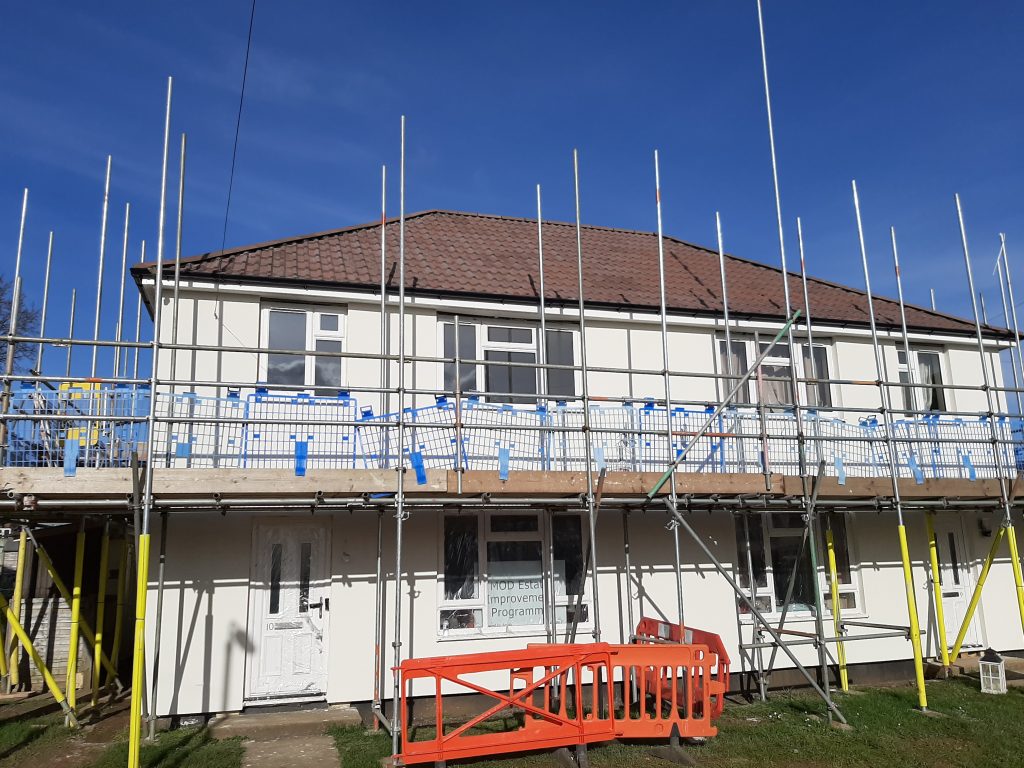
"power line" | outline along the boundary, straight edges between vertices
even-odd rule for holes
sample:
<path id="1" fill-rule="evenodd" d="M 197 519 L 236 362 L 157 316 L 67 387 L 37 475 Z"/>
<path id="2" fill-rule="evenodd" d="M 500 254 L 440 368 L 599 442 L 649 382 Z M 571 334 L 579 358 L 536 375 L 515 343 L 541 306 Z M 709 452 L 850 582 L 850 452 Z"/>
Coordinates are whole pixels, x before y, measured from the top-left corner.
<path id="1" fill-rule="evenodd" d="M 238 146 L 248 67 L 250 55 L 256 5 L 256 0 L 252 1 L 241 87 L 232 155 L 222 237 L 222 252 L 225 248 L 228 224 Z"/>

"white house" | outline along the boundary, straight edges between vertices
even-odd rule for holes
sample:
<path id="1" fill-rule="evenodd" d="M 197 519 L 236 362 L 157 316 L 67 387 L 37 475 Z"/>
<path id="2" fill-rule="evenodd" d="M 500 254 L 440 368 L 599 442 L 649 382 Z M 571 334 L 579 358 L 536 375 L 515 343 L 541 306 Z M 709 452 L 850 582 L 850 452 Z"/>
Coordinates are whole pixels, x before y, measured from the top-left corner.
<path id="1" fill-rule="evenodd" d="M 586 226 L 581 235 L 585 313 L 580 323 L 575 226 L 553 222 L 542 225 L 544 273 L 539 270 L 537 221 L 432 210 L 407 217 L 405 228 L 405 396 L 398 398 L 398 222 L 385 226 L 385 323 L 381 323 L 381 224 L 372 224 L 182 259 L 176 303 L 173 264 L 164 263 L 160 334 L 161 427 L 149 442 L 149 459 L 190 485 L 153 542 L 165 554 L 156 715 L 211 713 L 282 701 L 368 702 L 390 696 L 389 666 L 396 600 L 401 607 L 401 658 L 512 649 L 564 635 L 574 620 L 581 636 L 626 643 L 640 615 L 679 621 L 674 538 L 662 503 L 635 504 L 729 388 L 724 373 L 743 374 L 779 331 L 784 315 L 782 272 L 754 261 L 725 257 L 733 355 L 727 360 L 718 253 L 665 238 L 666 326 L 673 420 L 666 422 L 656 235 Z M 783 338 L 712 430 L 681 462 L 676 491 L 682 510 L 715 555 L 749 591 L 748 537 L 756 603 L 767 619 L 779 621 L 790 576 L 796 572 L 786 628 L 814 632 L 815 581 L 822 592 L 830 629 L 832 602 L 822 540 L 816 574 L 802 545 L 798 445 L 793 405 L 799 405 L 808 474 L 824 461 L 822 523 L 833 531 L 842 619 L 904 626 L 907 616 L 872 340 L 863 291 L 811 278 L 807 284 L 814 346 L 801 320 L 792 351 Z M 908 305 L 908 360 L 895 301 L 875 299 L 885 380 L 914 386 L 893 387 L 893 443 L 905 498 L 918 612 L 928 656 L 939 654 L 923 504 L 955 501 L 933 507 L 949 643 L 953 641 L 1001 515 L 995 478 L 1016 473 L 1009 419 L 989 419 L 974 322 Z M 693 542 L 682 537 L 680 565 L 684 622 L 722 635 L 737 670 L 758 667 L 751 614 Z M 964 648 L 1024 649 L 1009 559 L 1000 551 Z M 898 633 L 844 643 L 852 680 L 906 672 L 912 645 Z M 422 502 L 405 509 L 399 594 L 395 595 L 395 491 L 401 454 L 408 498 Z M 588 576 L 587 454 L 591 485 L 606 471 L 596 526 L 596 581 Z M 1012 336 L 985 326 L 984 364 L 1001 388 L 1000 352 Z M 132 269 L 151 313 L 155 299 L 153 263 Z M 157 574 L 150 578 L 149 648 L 156 647 Z M 218 498 L 260 496 L 266 503 L 217 508 Z M 804 309 L 800 275 L 788 276 L 793 304 Z M 818 663 L 812 646 L 794 647 L 807 666 Z M 394 414 L 404 408 L 402 444 Z"/>

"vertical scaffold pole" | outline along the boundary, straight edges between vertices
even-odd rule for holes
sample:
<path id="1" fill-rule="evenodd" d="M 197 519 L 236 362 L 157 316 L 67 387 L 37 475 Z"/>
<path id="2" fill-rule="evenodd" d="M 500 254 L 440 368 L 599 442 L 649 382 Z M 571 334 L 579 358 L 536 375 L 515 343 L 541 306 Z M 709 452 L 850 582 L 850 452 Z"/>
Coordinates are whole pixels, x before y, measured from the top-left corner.
<path id="1" fill-rule="evenodd" d="M 583 424 L 587 487 L 586 506 L 588 515 L 590 548 L 592 554 L 591 567 L 593 614 L 593 637 L 595 642 L 600 642 L 601 633 L 598 576 L 598 554 L 596 536 L 596 511 L 594 495 L 593 461 L 590 426 L 590 408 L 587 357 L 582 238 L 581 230 L 578 151 L 573 149 L 573 167 L 575 202 L 575 227 L 577 258 L 577 282 L 580 342 L 581 378 L 581 391 L 583 403 Z M 574 623 L 579 621 L 579 617 L 575 617 Z"/>
<path id="2" fill-rule="evenodd" d="M 143 300 L 143 293 L 140 289 L 137 299 L 137 307 L 135 325 L 134 341 L 137 345 L 134 350 L 132 368 L 132 378 L 137 380 L 139 377 L 139 367 L 140 353 L 141 349 L 138 345 L 141 339 L 141 319 Z M 140 262 L 144 263 L 146 256 L 146 241 L 142 240 L 140 246 Z M 133 384 L 133 389 L 137 389 L 138 384 Z M 127 361 L 126 363 L 126 373 L 127 371 Z"/>
<path id="3" fill-rule="evenodd" d="M 19 534 L 18 557 L 15 574 L 15 581 L 12 595 L 13 613 L 16 620 L 20 622 L 22 617 L 24 577 L 26 567 L 27 549 L 27 533 L 23 526 Z M 20 654 L 18 650 L 18 642 L 12 626 L 8 626 L 11 632 L 7 642 L 10 649 L 8 687 L 8 694 L 20 686 Z"/>
<path id="4" fill-rule="evenodd" d="M 125 291 L 125 286 L 127 271 L 127 262 L 129 239 L 130 216 L 131 206 L 130 202 L 126 202 L 122 249 L 116 330 L 116 341 L 120 343 L 123 339 Z M 118 378 L 122 356 L 128 353 L 119 346 L 115 346 L 114 354 L 113 376 Z"/>
<path id="5" fill-rule="evenodd" d="M 28 188 L 24 188 L 16 253 L 15 270 L 12 288 L 12 297 L 8 330 L 9 335 L 13 337 L 17 329 L 17 318 L 20 308 L 20 272 L 24 240 L 24 233 L 27 214 Z M 11 378 L 14 368 L 14 359 L 16 351 L 16 346 L 12 341 L 8 341 L 6 348 L 6 356 L 0 408 L 0 416 L 6 417 L 10 407 L 12 382 Z M 0 465 L 6 464 L 8 448 L 8 422 L 4 417 L 0 422 Z"/>
<path id="6" fill-rule="evenodd" d="M 116 666 L 119 659 L 123 629 L 123 624 L 130 548 L 127 527 L 123 532 L 120 561 L 118 567 L 116 586 L 116 609 L 110 657 L 112 665 Z M 113 671 L 108 670 L 106 678 L 106 685 L 111 685 L 114 680 Z"/>
<path id="7" fill-rule="evenodd" d="M 77 701 L 77 674 L 79 654 L 80 620 L 85 547 L 85 517 L 80 519 L 76 538 L 71 607 L 69 639 L 65 690 L 69 707 L 72 711 L 76 711 Z"/>
<path id="8" fill-rule="evenodd" d="M 380 240 L 380 341 L 381 363 L 380 367 L 381 405 L 381 415 L 389 413 L 390 399 L 390 393 L 386 391 L 389 385 L 390 375 L 390 362 L 387 358 L 389 347 L 389 336 L 387 302 L 386 241 L 386 195 L 387 173 L 386 165 L 381 166 L 381 217 Z M 385 439 L 381 456 L 381 468 L 386 467 L 387 457 L 387 443 Z"/>
<path id="9" fill-rule="evenodd" d="M 157 572 L 157 601 L 154 632 L 151 694 L 149 700 L 151 702 L 148 726 L 148 736 L 151 740 L 155 738 L 156 723 L 157 719 L 158 689 L 161 655 L 161 641 L 165 570 L 169 512 L 165 510 L 160 513 L 160 541 Z"/>
<path id="10" fill-rule="evenodd" d="M 841 614 L 840 597 L 838 587 L 838 577 L 834 538 L 830 515 L 826 520 L 826 542 L 831 591 L 833 622 L 833 628 L 837 641 L 837 657 L 839 666 L 840 684 L 843 691 L 849 691 L 848 676 L 846 662 L 845 645 L 842 639 L 843 632 Z"/>
<path id="11" fill-rule="evenodd" d="M 665 433 L 668 464 L 671 464 L 675 459 L 670 362 L 667 323 L 667 308 L 664 247 L 660 185 L 660 175 L 659 152 L 655 149 L 654 158 L 657 228 L 659 290 L 659 313 L 662 355 L 662 365 L 663 387 L 665 395 L 666 418 Z M 684 607 L 679 534 L 678 525 L 670 516 L 670 524 L 673 537 L 675 565 L 675 578 L 678 622 L 680 626 L 684 625 Z M 676 508 L 678 501 L 675 472 L 673 472 L 669 482 L 670 489 L 669 496 L 672 506 Z"/>
<path id="12" fill-rule="evenodd" d="M 178 338 L 181 261 L 186 151 L 186 135 L 182 132 L 180 149 L 177 220 L 175 234 L 175 245 L 171 313 L 171 343 L 169 372 L 171 380 L 179 378 L 177 370 L 177 348 Z M 171 442 L 175 427 L 175 422 L 168 422 L 166 426 L 165 449 L 167 466 L 171 467 Z M 175 400 L 176 385 L 170 384 L 168 413 L 173 416 L 177 408 Z M 191 436 L 193 427 L 189 423 L 188 430 Z M 186 464 L 190 465 L 190 459 L 186 459 Z M 159 637 L 155 641 L 158 649 Z M 196 353 L 192 352 L 193 362 Z M 151 436 L 151 445 L 155 442 Z M 156 622 L 160 622 L 159 613 Z"/>
<path id="13" fill-rule="evenodd" d="M 108 155 L 107 159 L 101 220 L 101 225 L 95 311 L 94 320 L 92 354 L 90 373 L 91 379 L 96 377 L 98 347 L 100 328 L 102 301 L 105 255 L 111 172 L 112 156 Z"/>
<path id="14" fill-rule="evenodd" d="M 899 485 L 895 451 L 892 441 L 892 414 L 889 389 L 884 385 L 885 377 L 875 318 L 868 263 L 856 181 L 852 181 L 852 188 L 861 257 L 865 281 L 870 328 L 885 431 L 885 443 L 894 504 L 898 520 L 898 533 L 904 579 L 911 642 L 913 653 L 919 706 L 922 711 L 927 710 L 927 698 L 925 686 L 918 614 L 908 545 L 904 520 L 902 500 Z"/>
<path id="15" fill-rule="evenodd" d="M 633 574 L 631 563 L 630 524 L 629 525 L 630 512 L 628 508 L 623 508 L 622 513 L 625 577 L 627 618 L 628 630 L 625 642 L 632 642 L 636 626 L 634 619 L 633 598 L 632 591 Z"/>
<path id="16" fill-rule="evenodd" d="M 543 246 L 542 185 L 536 184 L 537 221 L 538 273 L 538 296 L 539 330 L 537 345 L 538 359 L 543 366 L 547 364 L 547 346 L 545 276 Z M 554 544 L 554 513 L 549 509 L 543 516 L 547 527 L 549 559 L 550 566 L 547 581 L 547 597 L 545 604 L 547 638 L 549 643 L 557 642 L 557 614 L 553 550 Z M 548 403 L 546 398 L 548 391 L 548 369 L 542 367 L 539 372 L 539 382 L 540 402 L 547 411 Z M 549 444 L 550 434 L 542 430 L 541 435 L 545 470 L 550 456 Z M 457 376 L 461 377 L 461 373 L 457 371 Z"/>
<path id="17" fill-rule="evenodd" d="M 91 694 L 91 702 L 94 712 L 98 707 L 101 684 L 106 601 L 109 569 L 110 520 L 105 519 L 102 532 L 97 588 L 96 621 L 93 648 Z"/>
<path id="18" fill-rule="evenodd" d="M 944 608 L 942 596 L 941 571 L 938 556 L 938 547 L 934 524 L 934 511 L 928 511 L 925 515 L 926 527 L 929 546 L 929 560 L 931 572 L 932 586 L 938 642 L 940 653 L 940 658 L 944 667 L 948 667 L 950 662 L 948 642 L 945 623 Z"/>
<path id="19" fill-rule="evenodd" d="M 142 733 L 142 704 L 145 686 L 145 632 L 149 567 L 150 537 L 150 520 L 153 503 L 154 462 L 150 456 L 146 463 L 144 490 L 142 501 L 141 528 L 138 539 L 138 552 L 132 685 L 131 694 L 129 746 L 129 768 L 139 768 Z M 149 410 L 147 421 L 150 439 L 155 433 L 157 389 L 159 370 L 164 247 L 164 232 L 166 219 L 167 171 L 170 137 L 170 125 L 173 78 L 168 77 L 158 227 L 157 256 L 155 271 L 154 329 L 152 343 Z"/>
<path id="20" fill-rule="evenodd" d="M 71 294 L 69 313 L 69 323 L 68 336 L 69 342 L 74 338 L 75 317 L 76 309 L 76 299 L 77 289 L 73 288 Z M 65 379 L 69 379 L 71 374 L 72 354 L 75 345 L 68 342 L 66 356 L 66 360 Z"/>
<path id="21" fill-rule="evenodd" d="M 400 710 L 401 700 L 401 678 L 399 669 L 402 657 L 401 648 L 402 593 L 401 586 L 402 566 L 403 526 L 406 515 L 404 502 L 405 422 L 404 412 L 405 404 L 405 115 L 401 116 L 400 161 L 399 256 L 398 361 L 397 394 L 398 404 L 396 465 L 397 485 L 395 501 L 396 516 L 395 567 L 395 594 L 393 656 L 394 675 L 392 725 L 392 748 L 395 755 L 399 753 L 403 714 Z"/>
<path id="22" fill-rule="evenodd" d="M 48 237 L 47 253 L 45 267 L 43 295 L 39 334 L 41 338 L 45 338 L 46 332 L 47 315 L 54 239 L 54 232 L 51 230 Z M 41 342 L 38 346 L 37 351 L 35 370 L 36 375 L 42 375 L 43 368 L 42 368 L 44 349 L 45 344 Z M 37 391 L 39 387 L 38 381 L 36 387 Z"/>
<path id="23" fill-rule="evenodd" d="M 1012 516 L 1006 469 L 1003 460 L 1003 443 L 1000 439 L 996 422 L 998 405 L 993 399 L 993 392 L 986 356 L 977 300 L 963 212 L 960 197 L 956 194 L 955 201 L 965 265 L 975 325 L 976 341 L 983 378 L 983 383 L 986 396 L 987 418 L 990 428 L 992 448 L 999 477 L 1000 500 L 1004 511 L 1003 528 L 1009 540 L 1015 585 L 1021 624 L 1024 629 L 1024 584 L 1017 554 L 1016 538 Z M 979 577 L 951 654 L 953 658 L 957 658 L 979 600 L 984 582 L 984 577 Z M 996 537 L 989 559 L 982 571 L 986 575 L 994 555 L 1000 537 Z"/>
<path id="24" fill-rule="evenodd" d="M 1005 273 L 1003 265 L 1003 256 L 1004 246 L 1001 246 L 997 261 L 997 266 L 1000 294 L 1004 318 L 1004 327 L 1008 330 L 1012 328 L 1009 308 L 1007 302 L 1005 279 Z M 1015 343 L 1010 345 L 1010 367 L 1017 403 L 1017 410 L 1015 415 L 1019 418 L 1023 415 L 1020 388 L 1020 378 L 1018 374 L 1018 359 L 1015 353 L 1019 353 L 1019 347 Z"/>
<path id="25" fill-rule="evenodd" d="M 1011 270 L 1008 260 L 1008 254 L 1006 246 L 1006 235 L 1000 232 L 1001 250 L 1003 267 L 1005 271 L 1005 275 L 1015 341 L 1014 343 L 1017 353 L 1017 361 L 1020 377 L 1020 383 L 1024 387 L 1024 355 L 1021 350 L 1020 337 L 1013 286 L 1012 281 Z"/>
<path id="26" fill-rule="evenodd" d="M 377 544 L 375 594 L 374 641 L 373 693 L 372 716 L 375 731 L 379 728 L 382 712 L 382 694 L 384 679 L 383 655 L 381 649 L 383 628 L 382 623 L 384 586 L 383 581 L 383 524 L 384 514 L 382 509 L 378 512 L 377 529 Z"/>
<path id="27" fill-rule="evenodd" d="M 807 386 L 807 392 L 815 392 L 814 403 L 818 408 L 822 405 L 820 395 L 820 385 L 817 380 L 819 375 L 815 353 L 806 265 L 804 243 L 801 218 L 797 217 L 796 221 L 797 229 L 802 291 L 803 296 L 806 325 L 808 352 L 808 360 L 810 368 L 810 377 L 814 382 Z M 814 439 L 815 461 L 820 462 L 822 455 L 820 439 Z M 820 438 L 820 431 L 817 427 L 817 419 L 814 419 L 815 438 Z"/>

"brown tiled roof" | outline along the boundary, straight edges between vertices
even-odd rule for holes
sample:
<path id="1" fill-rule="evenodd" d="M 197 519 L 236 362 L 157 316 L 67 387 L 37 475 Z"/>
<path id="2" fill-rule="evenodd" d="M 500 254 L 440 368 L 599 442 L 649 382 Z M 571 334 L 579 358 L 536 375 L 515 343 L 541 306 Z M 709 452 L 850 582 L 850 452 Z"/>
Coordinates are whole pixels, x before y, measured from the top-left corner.
<path id="1" fill-rule="evenodd" d="M 537 220 L 445 211 L 427 211 L 406 216 L 406 290 L 408 294 L 493 298 L 519 302 L 536 302 L 538 295 Z M 340 287 L 364 290 L 380 288 L 380 223 L 375 223 L 199 255 L 181 260 L 182 277 L 244 282 Z M 659 303 L 657 236 L 652 233 L 586 226 L 582 228 L 584 291 L 588 307 L 657 309 Z M 718 252 L 665 237 L 667 302 L 670 312 L 716 316 L 722 313 Z M 726 257 L 730 311 L 736 317 L 777 319 L 783 316 L 784 300 L 779 268 L 736 257 Z M 577 258 L 575 224 L 544 222 L 545 297 L 550 304 L 577 302 Z M 866 295 L 860 290 L 813 278 L 808 281 L 811 312 L 814 322 L 865 326 L 868 318 Z M 973 335 L 973 322 L 908 304 L 907 321 L 910 329 Z M 399 224 L 394 218 L 386 223 L 388 285 L 396 290 Z M 875 299 L 876 319 L 883 327 L 899 327 L 898 303 L 888 299 Z M 790 273 L 790 291 L 794 307 L 803 307 L 800 275 Z M 132 268 L 137 281 L 154 266 L 151 262 Z"/>

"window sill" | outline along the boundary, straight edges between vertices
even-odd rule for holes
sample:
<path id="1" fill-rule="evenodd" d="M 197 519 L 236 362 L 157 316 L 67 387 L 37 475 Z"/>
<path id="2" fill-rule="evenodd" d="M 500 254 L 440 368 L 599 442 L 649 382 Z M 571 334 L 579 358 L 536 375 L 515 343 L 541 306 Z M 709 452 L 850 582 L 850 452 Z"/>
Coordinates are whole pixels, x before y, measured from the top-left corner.
<path id="1" fill-rule="evenodd" d="M 436 638 L 438 642 L 448 642 L 466 640 L 496 640 L 506 638 L 547 638 L 547 632 L 542 628 L 529 627 L 516 631 L 497 631 L 493 629 L 465 630 L 453 630 L 446 634 L 437 633 Z M 577 638 L 589 637 L 593 631 L 593 626 L 589 624 L 582 624 L 577 627 Z M 556 631 L 556 636 L 563 638 L 567 628 L 561 625 Z"/>
<path id="2" fill-rule="evenodd" d="M 798 613 L 789 612 L 786 616 L 786 626 L 793 624 L 813 624 L 815 620 L 814 614 L 804 612 Z M 871 617 L 867 612 L 860 610 L 842 611 L 841 616 L 843 620 L 849 619 L 864 620 Z M 772 613 L 762 613 L 766 621 L 776 627 L 782 616 L 781 611 Z M 743 625 L 749 625 L 756 622 L 751 614 L 740 614 L 740 620 Z M 831 625 L 834 616 L 829 611 L 825 611 L 822 618 Z"/>

